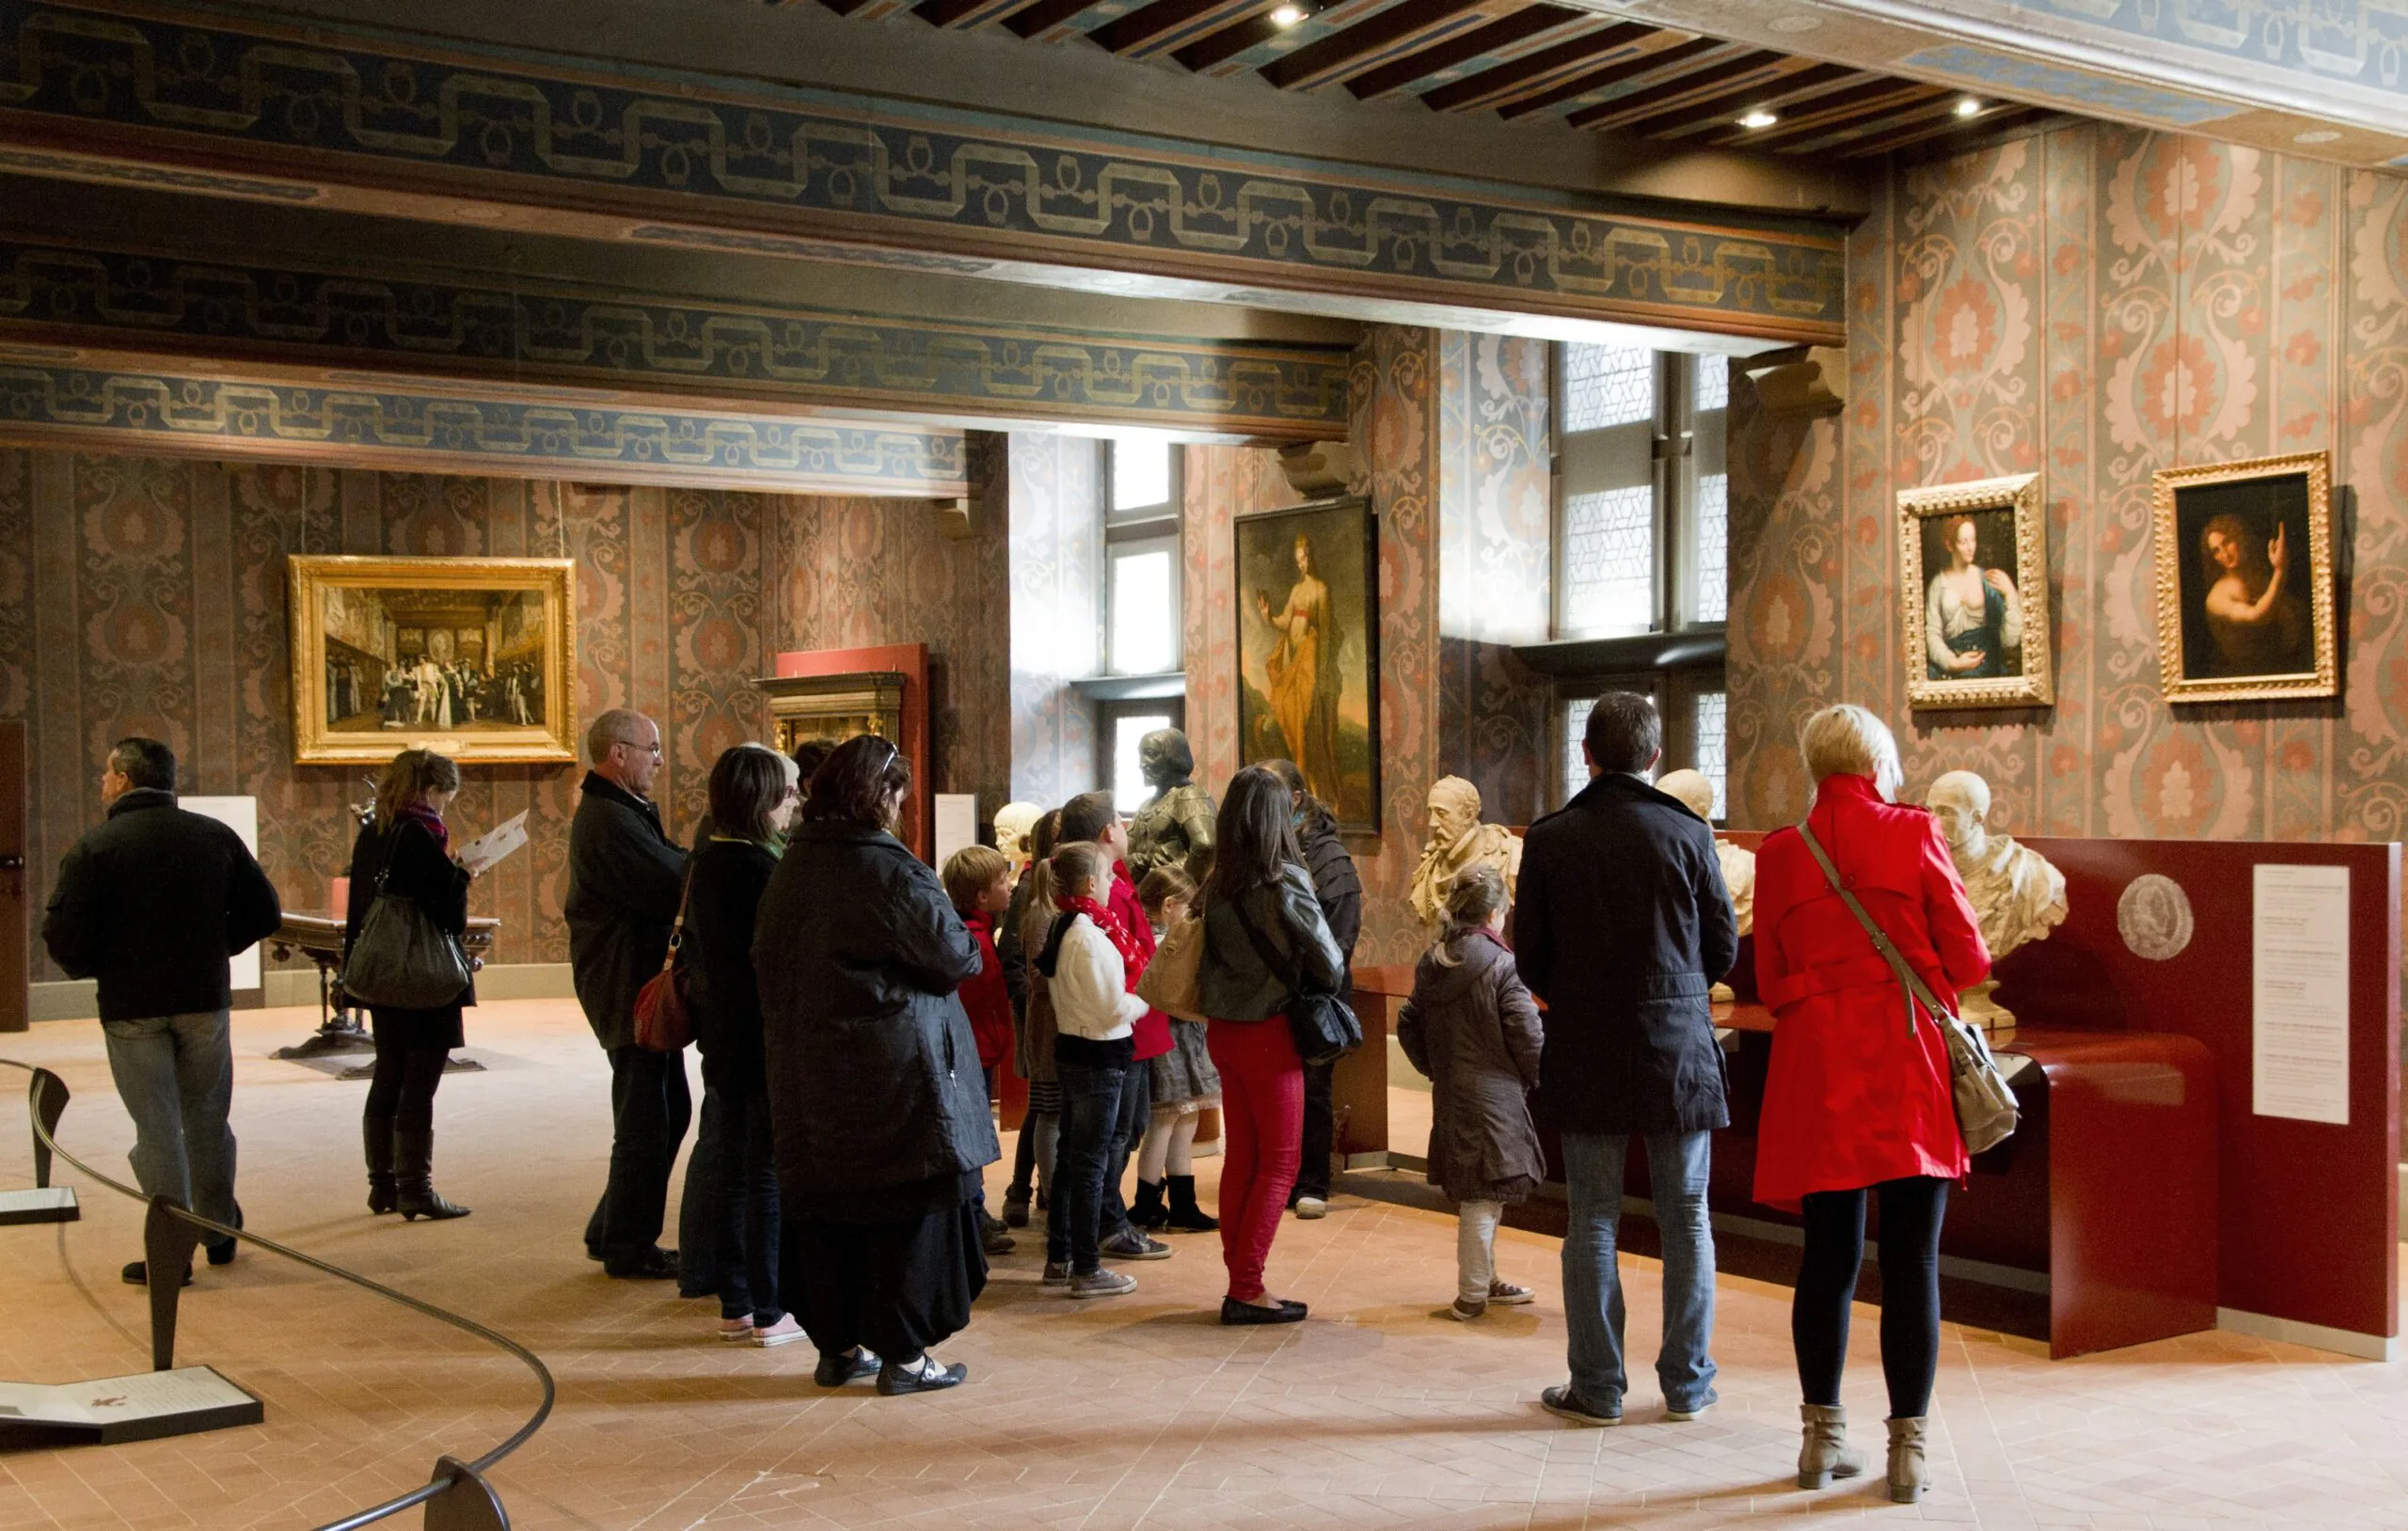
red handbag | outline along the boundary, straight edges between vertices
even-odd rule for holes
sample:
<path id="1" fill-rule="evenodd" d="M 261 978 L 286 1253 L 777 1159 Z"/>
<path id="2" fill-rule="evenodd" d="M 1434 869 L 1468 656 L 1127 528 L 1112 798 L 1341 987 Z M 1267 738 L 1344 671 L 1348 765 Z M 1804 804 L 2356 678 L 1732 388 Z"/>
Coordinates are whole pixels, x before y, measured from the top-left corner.
<path id="1" fill-rule="evenodd" d="M 689 868 L 661 970 L 642 986 L 634 1002 L 634 1034 L 637 1045 L 657 1053 L 674 1053 L 692 1041 L 691 1019 L 686 991 L 686 971 L 680 960 L 683 923 L 692 874 Z"/>

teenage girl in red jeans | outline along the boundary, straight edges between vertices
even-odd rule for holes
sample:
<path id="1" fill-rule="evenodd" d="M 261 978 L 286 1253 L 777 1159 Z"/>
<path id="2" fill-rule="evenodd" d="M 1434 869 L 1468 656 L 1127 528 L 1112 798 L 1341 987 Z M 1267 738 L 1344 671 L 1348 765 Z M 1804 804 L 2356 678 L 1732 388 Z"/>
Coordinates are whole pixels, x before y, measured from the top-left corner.
<path id="1" fill-rule="evenodd" d="M 1269 946 L 1281 966 L 1307 984 L 1335 986 L 1345 961 L 1328 928 L 1293 838 L 1289 787 L 1269 770 L 1257 766 L 1237 773 L 1218 812 L 1214 866 L 1201 896 L 1206 940 L 1197 983 L 1212 1058 L 1222 1078 L 1226 1144 L 1219 1192 L 1220 1233 L 1230 1283 L 1220 1314 L 1224 1324 L 1287 1324 L 1306 1318 L 1306 1304 L 1269 1296 L 1262 1280 L 1265 1262 L 1296 1177 L 1303 1111 L 1303 1069 L 1284 1014 L 1291 989 L 1258 952 L 1258 942 Z"/>

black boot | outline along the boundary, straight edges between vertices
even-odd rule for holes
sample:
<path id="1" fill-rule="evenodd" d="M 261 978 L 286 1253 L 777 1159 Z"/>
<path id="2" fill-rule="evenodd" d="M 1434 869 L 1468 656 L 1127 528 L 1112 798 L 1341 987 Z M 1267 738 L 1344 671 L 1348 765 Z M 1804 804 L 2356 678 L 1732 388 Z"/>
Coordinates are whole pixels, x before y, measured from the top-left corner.
<path id="1" fill-rule="evenodd" d="M 373 1214 L 388 1214 L 395 1211 L 399 1204 L 394 1168 L 395 1162 L 394 1123 L 391 1117 L 365 1116 L 362 1123 L 363 1144 L 369 1184 L 368 1208 Z"/>
<path id="2" fill-rule="evenodd" d="M 1169 1214 L 1164 1203 L 1164 1185 L 1158 1182 L 1149 1182 L 1141 1178 L 1137 1183 L 1137 1198 L 1129 1210 L 1129 1221 L 1137 1228 L 1149 1231 L 1165 1226 Z"/>
<path id="3" fill-rule="evenodd" d="M 425 1217 L 433 1221 L 467 1216 L 470 1209 L 449 1202 L 434 1190 L 431 1183 L 432 1128 L 412 1129 L 404 1128 L 396 1130 L 398 1209 L 406 1222 Z"/>
<path id="4" fill-rule="evenodd" d="M 1196 1198 L 1196 1178 L 1193 1175 L 1166 1176 L 1168 1204 L 1166 1220 L 1163 1225 L 1173 1231 L 1193 1232 L 1215 1231 L 1219 1226 L 1217 1219 L 1202 1212 Z"/>

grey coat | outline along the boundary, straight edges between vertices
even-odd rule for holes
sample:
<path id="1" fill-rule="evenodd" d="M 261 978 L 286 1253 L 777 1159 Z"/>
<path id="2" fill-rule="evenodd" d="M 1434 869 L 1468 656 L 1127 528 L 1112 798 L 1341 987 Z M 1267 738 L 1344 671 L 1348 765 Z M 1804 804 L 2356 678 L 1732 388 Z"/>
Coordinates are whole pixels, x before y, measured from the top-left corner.
<path id="1" fill-rule="evenodd" d="M 802 1200 L 852 1197 L 978 1169 L 1001 1157 L 975 1045 L 957 987 L 982 970 L 983 955 L 932 871 L 888 833 L 848 824 L 808 821 L 797 829 L 761 899 L 753 941 L 779 1181 L 784 1194 Z"/>
<path id="2" fill-rule="evenodd" d="M 1482 933 L 1456 941 L 1457 966 L 1448 967 L 1427 953 L 1417 967 L 1413 995 L 1398 1018 L 1396 1036 L 1410 1063 L 1433 1081 L 1434 1098 L 1427 1176 L 1455 1201 L 1517 1202 L 1526 1199 L 1545 1177 L 1544 1154 L 1527 1097 L 1539 1085 L 1543 1035 L 1537 1008 L 1506 947 Z"/>
<path id="3" fill-rule="evenodd" d="M 570 829 L 567 892 L 564 904 L 576 994 L 599 1044 L 607 1050 L 634 1045 L 634 1001 L 642 985 L 660 971 L 683 891 L 687 855 L 665 836 L 656 806 L 589 771 Z"/>
<path id="4" fill-rule="evenodd" d="M 1285 1013 L 1291 987 L 1265 966 L 1241 924 L 1236 908 L 1221 899 L 1207 897 L 1205 945 L 1198 971 L 1198 997 L 1205 1015 L 1224 1020 L 1261 1020 Z M 1284 868 L 1280 884 L 1251 889 L 1243 897 L 1244 910 L 1266 941 L 1284 955 L 1304 981 L 1336 993 L 1347 971 L 1345 956 L 1332 935 L 1306 868 L 1291 863 Z"/>

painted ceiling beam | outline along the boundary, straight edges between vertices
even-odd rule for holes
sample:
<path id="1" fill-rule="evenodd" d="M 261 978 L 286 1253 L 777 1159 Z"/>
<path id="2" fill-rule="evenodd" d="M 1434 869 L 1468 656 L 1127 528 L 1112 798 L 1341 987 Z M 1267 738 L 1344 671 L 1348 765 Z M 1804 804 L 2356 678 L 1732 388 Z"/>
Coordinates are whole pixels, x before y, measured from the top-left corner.
<path id="1" fill-rule="evenodd" d="M 1207 37 L 1252 14 L 1272 8 L 1276 0 L 1155 0 L 1087 33 L 1094 42 L 1119 56 L 1141 60 L 1160 56 Z"/>
<path id="2" fill-rule="evenodd" d="M 1467 34 L 1489 23 L 1525 8 L 1528 0 L 1406 0 L 1336 35 L 1305 47 L 1260 71 L 1266 81 L 1286 89 L 1313 89 L 1342 83 L 1449 37 Z"/>
<path id="3" fill-rule="evenodd" d="M 1845 242 L 1834 221 L 1437 175 L 832 90 L 601 60 L 574 60 L 230 12 L 161 14 L 131 0 L 0 0 L 0 57 L 22 61 L 14 77 L 0 75 L 0 170 L 593 240 L 970 276 L 1127 295 L 1211 301 L 1344 318 L 1577 338 L 1609 326 L 1656 326 L 1682 333 L 1681 346 L 1833 343 L 1845 335 Z"/>
<path id="4" fill-rule="evenodd" d="M 1727 121 L 1721 133 L 1709 139 L 1719 146 L 1782 147 L 1799 139 L 1881 117 L 1886 113 L 1949 97 L 1953 104 L 1956 94 L 1937 86 L 1868 76 L 1860 85 L 1815 96 L 1806 103 L 1786 104 L 1780 110 L 1781 121 L 1771 129 L 1751 130 Z"/>
<path id="5" fill-rule="evenodd" d="M 912 8 L 914 15 L 939 28 L 965 30 L 999 24 L 1028 8 L 1037 0 L 923 0 Z"/>
<path id="6" fill-rule="evenodd" d="M 2228 141 L 2365 166 L 2408 165 L 2408 5 L 2396 0 L 1799 0 L 1735 5 L 1727 0 L 1561 0 L 1600 14 L 1697 31 L 1962 91 L 1986 101 L 2026 103 L 2162 131 L 2207 134 Z"/>
<path id="7" fill-rule="evenodd" d="M 1695 39 L 1636 23 L 1624 23 L 1547 47 L 1422 94 L 1420 100 L 1434 110 L 1458 113 L 1500 110 L 1545 92 L 1608 64 L 1652 55 L 1692 43 Z"/>
<path id="8" fill-rule="evenodd" d="M 1981 138 L 2061 116 L 2050 107 L 2006 107 L 1980 119 L 1969 120 L 1956 117 L 1952 104 L 1951 109 L 1924 122 L 1880 137 L 1848 142 L 1833 150 L 1848 158 L 1871 157 L 1957 135 L 1972 138 Z"/>
<path id="9" fill-rule="evenodd" d="M 1640 53 L 1624 62 L 1567 79 L 1546 90 L 1499 108 L 1499 115 L 1512 119 L 1545 111 L 1561 117 L 1590 105 L 1727 66 L 1751 56 L 1749 50 L 1713 38 L 1695 38 Z"/>
<path id="10" fill-rule="evenodd" d="M 1091 32 L 1138 8 L 1146 0 L 1040 0 L 1003 21 L 1004 28 L 1022 38 L 1049 42 Z"/>
<path id="11" fill-rule="evenodd" d="M 1793 101 L 1811 98 L 1814 91 L 1861 78 L 1859 72 L 1841 66 L 1785 59 L 1767 79 L 1735 83 L 1700 101 L 1692 90 L 1674 102 L 1642 103 L 1637 98 L 1590 108 L 1567 118 L 1572 126 L 1611 130 L 1644 123 L 1641 131 L 1653 137 L 1674 137 L 1709 126 L 1730 122 L 1760 108 L 1777 113 Z"/>
<path id="12" fill-rule="evenodd" d="M 1212 77 L 1233 76 L 1258 70 L 1397 4 L 1402 0 L 1337 0 L 1289 26 L 1281 26 L 1263 10 L 1179 49 L 1173 57 L 1191 71 Z"/>
<path id="13" fill-rule="evenodd" d="M 713 301 L 612 286 L 376 261 L 344 266 L 290 257 L 230 261 L 125 243 L 100 248 L 88 235 L 59 231 L 36 240 L 0 234 L 0 341 L 24 347 L 84 347 L 445 379 L 547 380 L 691 405 L 797 410 L 844 408 L 921 415 L 956 424 L 1053 419 L 1267 440 L 1324 440 L 1346 430 L 1348 347 L 1241 340 L 1203 340 L 1083 328 Z"/>
<path id="14" fill-rule="evenodd" d="M 1421 49 L 1346 82 L 1348 90 L 1359 100 L 1374 100 L 1418 86 L 1431 89 L 1519 58 L 1541 48 L 1598 31 L 1615 24 L 1558 6 L 1540 3 L 1520 8 L 1474 31 Z"/>

